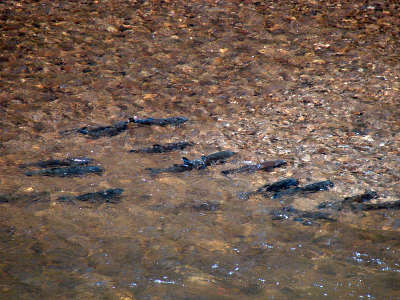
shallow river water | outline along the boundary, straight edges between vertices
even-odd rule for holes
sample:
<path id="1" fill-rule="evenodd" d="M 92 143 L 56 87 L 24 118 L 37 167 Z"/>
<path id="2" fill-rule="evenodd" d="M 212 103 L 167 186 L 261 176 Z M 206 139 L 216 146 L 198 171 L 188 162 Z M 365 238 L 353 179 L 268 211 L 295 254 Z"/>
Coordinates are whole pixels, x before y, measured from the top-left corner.
<path id="1" fill-rule="evenodd" d="M 319 210 L 319 204 L 373 191 L 379 196 L 370 203 L 386 203 L 400 200 L 400 14 L 398 1 L 261 1 L 108 1 L 2 1 L 0 9 L 0 299 L 189 299 L 400 299 L 400 217 L 398 208 L 366 211 L 347 208 Z M 89 157 L 105 172 L 74 177 L 26 176 L 22 165 L 44 160 Z M 327 190 L 309 194 L 299 193 L 274 199 L 269 195 L 254 194 L 246 199 L 242 194 L 286 178 L 296 178 L 301 186 L 328 179 L 335 185 Z M 77 128 L 110 125 L 133 118 L 164 118 L 183 115 L 188 121 L 180 125 L 146 126 L 130 122 L 121 134 L 94 139 L 78 132 L 62 133 Z M 153 174 L 146 168 L 165 168 L 182 163 L 182 157 L 193 159 L 223 150 L 231 150 L 236 154 L 224 162 L 185 172 Z M 59 197 L 71 197 L 112 188 L 124 189 L 120 201 L 60 201 Z M 278 159 L 288 164 L 268 171 L 223 175 L 220 171 Z M 133 153 L 128 150 L 181 141 L 192 142 L 187 148 L 166 153 Z M 328 212 L 329 219 L 301 218 L 288 214 L 276 219 L 270 214 L 286 206 L 305 212 Z"/>

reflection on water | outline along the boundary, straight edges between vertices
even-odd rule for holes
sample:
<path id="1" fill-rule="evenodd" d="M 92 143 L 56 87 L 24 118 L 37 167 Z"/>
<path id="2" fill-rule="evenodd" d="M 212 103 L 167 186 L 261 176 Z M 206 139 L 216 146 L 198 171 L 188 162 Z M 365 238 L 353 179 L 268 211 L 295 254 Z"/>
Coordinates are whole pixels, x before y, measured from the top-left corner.
<path id="1" fill-rule="evenodd" d="M 201 1 L 195 3 L 110 0 L 79 5 L 55 1 L 47 3 L 0 4 L 3 52 L 0 56 L 1 97 L 0 192 L 0 290 L 5 299 L 300 299 L 397 299 L 400 292 L 399 234 L 400 222 L 397 210 L 359 211 L 348 208 L 327 210 L 330 218 L 299 219 L 298 212 L 320 211 L 315 207 L 324 202 L 332 203 L 372 190 L 380 196 L 374 203 L 399 200 L 399 175 L 398 64 L 393 64 L 398 46 L 392 4 L 366 6 L 356 1 L 338 6 L 336 2 L 320 7 L 310 3 L 283 1 L 279 5 L 266 1 L 223 2 Z M 21 165 L 48 159 L 84 158 L 104 172 L 52 177 L 34 172 L 26 177 L 27 169 L 40 170 L 41 166 Z M 251 198 L 240 195 L 285 178 L 297 178 L 301 187 L 329 179 L 335 185 L 314 193 L 288 193 L 274 200 L 269 193 L 251 193 Z M 190 120 L 177 125 L 147 126 L 128 120 L 184 116 Z M 195 165 L 201 160 L 206 168 L 189 167 L 185 172 L 169 173 L 149 172 L 148 168 L 167 168 L 184 163 L 183 156 Z M 220 172 L 274 160 L 280 162 L 278 166 L 252 172 Z M 208 164 L 200 157 L 225 150 L 237 153 L 216 164 Z M 271 212 L 289 206 L 293 208 L 291 217 L 272 219 Z M 159 145 L 180 145 L 182 141 L 190 142 L 190 147 L 178 147 L 163 154 Z M 92 128 L 104 126 L 90 136 L 72 129 Z M 118 194 L 117 200 L 110 198 L 113 191 Z M 133 149 L 148 149 L 144 151 L 129 152 Z"/>

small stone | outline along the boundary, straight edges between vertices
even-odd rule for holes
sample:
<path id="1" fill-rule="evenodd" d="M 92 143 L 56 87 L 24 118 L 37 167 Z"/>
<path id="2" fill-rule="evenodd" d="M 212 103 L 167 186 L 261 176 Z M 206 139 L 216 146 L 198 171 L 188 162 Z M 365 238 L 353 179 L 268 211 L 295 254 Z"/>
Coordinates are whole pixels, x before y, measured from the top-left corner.
<path id="1" fill-rule="evenodd" d="M 106 30 L 109 32 L 114 33 L 118 32 L 118 29 L 115 27 L 111 25 L 110 25 L 108 26 L 107 26 Z"/>
<path id="2" fill-rule="evenodd" d="M 362 139 L 370 142 L 374 142 L 374 139 L 369 135 L 365 135 L 367 136 L 363 136 Z"/>

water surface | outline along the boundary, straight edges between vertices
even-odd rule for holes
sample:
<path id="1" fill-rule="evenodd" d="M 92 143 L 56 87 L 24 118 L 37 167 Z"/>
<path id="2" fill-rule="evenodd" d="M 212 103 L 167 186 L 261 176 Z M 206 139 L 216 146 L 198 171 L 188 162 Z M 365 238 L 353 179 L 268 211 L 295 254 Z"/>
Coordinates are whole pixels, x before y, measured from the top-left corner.
<path id="1" fill-rule="evenodd" d="M 334 221 L 318 220 L 308 227 L 294 220 L 271 220 L 271 210 L 289 205 L 302 210 L 313 210 L 321 202 L 339 200 L 371 189 L 381 196 L 373 202 L 399 201 L 400 130 L 399 109 L 398 5 L 395 1 L 365 5 L 362 1 L 317 3 L 304 1 L 220 1 L 172 2 L 112 0 L 86 3 L 7 1 L 0 5 L 1 46 L 0 65 L 0 177 L 1 187 L 0 234 L 1 248 L 0 288 L 3 299 L 264 299 L 398 299 L 400 291 L 399 234 L 399 211 L 385 210 L 371 212 L 331 211 Z M 67 178 L 25 176 L 19 165 L 41 160 L 84 156 L 92 158 L 105 170 L 104 174 Z M 63 136 L 60 131 L 87 126 L 109 125 L 133 117 L 156 117 L 187 116 L 189 121 L 179 126 L 152 127 L 129 124 L 128 130 L 116 136 L 91 139 L 77 133 Z M 276 200 L 258 194 L 244 201 L 237 194 L 289 177 L 298 178 L 301 186 L 328 178 L 336 185 L 330 190 L 308 195 L 296 195 Z M 238 153 L 225 163 L 189 172 L 152 176 L 145 168 L 163 168 L 182 163 L 181 157 L 192 159 L 222 150 L 230 150 Z M 124 188 L 121 203 L 58 202 L 58 197 L 78 195 L 111 188 Z M 284 159 L 288 164 L 269 172 L 224 176 L 219 171 L 273 159 Z M 188 140 L 194 145 L 183 150 L 162 154 L 130 153 L 129 149 Z"/>

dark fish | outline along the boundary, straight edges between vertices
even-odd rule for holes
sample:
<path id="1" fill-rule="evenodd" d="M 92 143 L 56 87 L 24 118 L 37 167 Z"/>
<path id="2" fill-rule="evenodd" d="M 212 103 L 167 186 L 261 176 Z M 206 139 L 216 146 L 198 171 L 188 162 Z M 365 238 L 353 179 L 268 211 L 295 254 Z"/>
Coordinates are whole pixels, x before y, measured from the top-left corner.
<path id="1" fill-rule="evenodd" d="M 300 192 L 303 190 L 299 187 L 294 187 L 296 188 L 291 188 L 286 190 L 275 193 L 272 197 L 272 199 L 277 199 L 283 196 L 289 196 Z"/>
<path id="2" fill-rule="evenodd" d="M 333 221 L 335 219 L 330 218 L 330 214 L 329 213 L 314 211 L 305 211 L 300 213 L 300 217 L 303 218 L 309 219 L 316 220 L 320 219 Z"/>
<path id="3" fill-rule="evenodd" d="M 146 170 L 150 171 L 151 174 L 155 175 L 161 173 L 179 173 L 187 171 L 191 171 L 193 168 L 193 167 L 183 164 L 174 164 L 173 166 L 166 168 L 146 168 Z"/>
<path id="4" fill-rule="evenodd" d="M 310 184 L 303 187 L 297 187 L 289 189 L 275 193 L 272 197 L 273 199 L 277 199 L 283 196 L 287 196 L 292 195 L 298 193 L 308 194 L 309 193 L 316 193 L 314 192 L 329 190 L 329 188 L 334 186 L 334 185 L 331 181 L 327 180 L 326 181 L 322 181 Z"/>
<path id="5" fill-rule="evenodd" d="M 272 220 L 286 220 L 292 217 L 294 221 L 300 222 L 304 225 L 312 225 L 314 220 L 319 220 L 336 221 L 331 218 L 329 214 L 324 212 L 304 211 L 296 209 L 291 206 L 286 206 L 278 209 L 273 209 L 270 213 Z"/>
<path id="6" fill-rule="evenodd" d="M 317 220 L 336 221 L 335 219 L 331 218 L 329 213 L 324 212 L 306 211 L 298 211 L 298 212 L 297 216 L 294 216 L 293 219 L 294 221 L 299 222 L 306 226 L 310 226 L 314 224 L 313 221 Z"/>
<path id="7" fill-rule="evenodd" d="M 97 139 L 103 137 L 111 137 L 119 134 L 127 130 L 129 122 L 127 121 L 122 121 L 120 122 L 113 124 L 115 125 L 108 126 L 90 127 L 86 126 L 81 128 L 64 131 L 63 131 L 59 133 L 64 135 L 76 132 L 85 135 L 89 138 L 93 139 Z"/>
<path id="8" fill-rule="evenodd" d="M 38 175 L 44 176 L 63 177 L 68 177 L 81 176 L 92 173 L 98 174 L 102 174 L 104 171 L 104 169 L 100 167 L 96 166 L 74 166 L 70 167 L 58 168 L 53 168 L 38 170 L 31 171 L 25 172 L 25 175 L 29 176 Z"/>
<path id="9" fill-rule="evenodd" d="M 19 167 L 23 168 L 29 167 L 31 166 L 43 168 L 53 167 L 72 166 L 87 165 L 93 162 L 93 159 L 91 159 L 86 157 L 82 157 L 80 158 L 69 158 L 61 160 L 53 159 L 48 160 L 44 161 L 35 162 L 35 163 L 24 164 Z"/>
<path id="10" fill-rule="evenodd" d="M 190 166 L 194 169 L 203 169 L 210 165 L 220 163 L 224 163 L 225 159 L 229 158 L 235 154 L 235 153 L 229 150 L 225 150 L 225 151 L 216 152 L 206 156 L 201 156 L 201 158 L 199 159 L 190 160 L 185 157 L 182 158 L 184 162 L 184 165 Z"/>
<path id="11" fill-rule="evenodd" d="M 103 137 L 111 137 L 119 134 L 127 130 L 128 128 L 128 123 L 130 123 L 126 121 L 122 121 L 110 126 L 104 126 L 89 128 L 91 127 L 84 127 L 77 130 L 77 132 L 88 136 L 89 138 L 96 139 Z"/>
<path id="12" fill-rule="evenodd" d="M 199 204 L 194 204 L 191 208 L 197 211 L 216 211 L 219 207 L 220 206 L 219 203 L 211 202 L 207 201 Z"/>
<path id="13" fill-rule="evenodd" d="M 129 122 L 130 122 L 143 125 L 156 125 L 160 126 L 173 125 L 178 125 L 188 121 L 188 119 L 184 117 L 171 117 L 169 118 L 163 118 L 159 119 L 151 118 L 141 119 L 133 118 L 129 118 Z"/>
<path id="14" fill-rule="evenodd" d="M 152 174 L 167 173 L 178 173 L 188 171 L 195 169 L 199 170 L 216 163 L 223 163 L 228 158 L 235 154 L 234 152 L 228 150 L 214 153 L 206 156 L 203 156 L 199 159 L 190 160 L 182 156 L 183 164 L 174 164 L 173 166 L 166 168 L 147 168 Z"/>
<path id="15" fill-rule="evenodd" d="M 161 153 L 170 152 L 174 150 L 182 150 L 189 146 L 191 146 L 194 144 L 187 142 L 178 142 L 176 143 L 169 143 L 164 145 L 156 144 L 149 148 L 137 149 L 130 150 L 130 152 L 139 153 Z"/>
<path id="16" fill-rule="evenodd" d="M 300 189 L 304 192 L 312 192 L 310 193 L 321 191 L 329 190 L 329 188 L 334 186 L 333 182 L 326 180 L 327 181 L 322 181 L 306 185 Z"/>
<path id="17" fill-rule="evenodd" d="M 185 157 L 182 157 L 182 159 L 184 163 L 183 165 L 190 167 L 192 169 L 198 169 L 198 170 L 206 168 L 207 166 L 203 158 L 205 157 L 203 156 L 199 159 L 190 160 Z"/>
<path id="18" fill-rule="evenodd" d="M 254 191 L 241 193 L 239 196 L 242 199 L 246 200 L 252 195 L 259 194 L 263 194 L 265 195 L 271 192 L 277 192 L 288 189 L 292 186 L 297 186 L 298 184 L 298 180 L 294 178 L 287 178 L 289 179 L 284 179 L 273 183 L 271 184 L 267 184 L 263 186 Z"/>
<path id="19" fill-rule="evenodd" d="M 377 210 L 388 209 L 393 209 L 397 210 L 400 209 L 400 200 L 396 201 L 391 201 L 380 203 L 355 203 L 351 204 L 351 208 L 352 210 L 363 211 Z"/>
<path id="20" fill-rule="evenodd" d="M 65 196 L 63 197 L 59 197 L 58 200 L 60 202 L 73 202 L 73 200 L 84 201 L 82 202 L 99 203 L 118 203 L 124 190 L 120 188 L 115 188 L 117 189 L 109 189 L 97 192 L 83 194 L 78 196 L 72 197 Z"/>
<path id="21" fill-rule="evenodd" d="M 327 201 L 329 202 L 324 202 L 320 203 L 317 207 L 319 209 L 327 209 L 342 210 L 344 206 L 342 201 Z"/>
<path id="22" fill-rule="evenodd" d="M 363 203 L 379 197 L 377 193 L 373 191 L 366 191 L 365 193 L 349 197 L 347 197 L 340 201 L 328 202 L 324 202 L 318 205 L 317 208 L 322 209 L 332 209 L 339 210 L 339 211 L 346 207 L 349 207 L 358 203 Z"/>
<path id="23" fill-rule="evenodd" d="M 210 166 L 212 164 L 220 163 L 224 163 L 225 161 L 225 159 L 227 159 L 233 156 L 235 153 L 229 150 L 224 150 L 226 151 L 222 151 L 211 154 L 206 156 L 202 156 L 201 158 L 206 166 Z"/>
<path id="24" fill-rule="evenodd" d="M 299 211 L 291 206 L 284 206 L 286 207 L 275 209 L 273 209 L 270 213 L 272 220 L 285 220 L 290 218 L 293 214 L 297 214 L 298 212 Z"/>
<path id="25" fill-rule="evenodd" d="M 377 193 L 374 191 L 366 191 L 366 192 L 362 194 L 344 198 L 345 199 L 341 202 L 348 204 L 346 203 L 361 203 L 366 202 L 379 197 Z"/>
<path id="26" fill-rule="evenodd" d="M 172 212 L 177 215 L 182 209 L 194 211 L 202 213 L 209 212 L 213 212 L 219 210 L 221 205 L 218 202 L 214 201 L 204 201 L 206 202 L 199 201 L 195 201 L 191 203 L 185 202 L 181 204 L 176 206 L 166 205 L 157 205 L 151 206 L 153 209 L 158 210 L 165 208 L 172 208 Z"/>
<path id="27" fill-rule="evenodd" d="M 234 169 L 230 169 L 221 171 L 221 173 L 225 175 L 239 173 L 247 172 L 249 173 L 257 171 L 270 171 L 273 169 L 287 164 L 285 161 L 281 160 L 275 160 L 271 161 L 267 161 L 259 164 L 252 165 L 248 165 L 238 168 Z"/>
<path id="28" fill-rule="evenodd" d="M 0 194 L 0 203 L 5 203 L 10 202 L 10 199 L 14 199 L 8 195 L 2 194 Z"/>
<path id="29" fill-rule="evenodd" d="M 285 179 L 275 182 L 274 183 L 265 185 L 256 190 L 257 193 L 274 192 L 279 192 L 279 191 L 288 189 L 291 186 L 297 186 L 298 184 L 298 180 L 294 178 L 287 178 L 289 179 Z"/>

